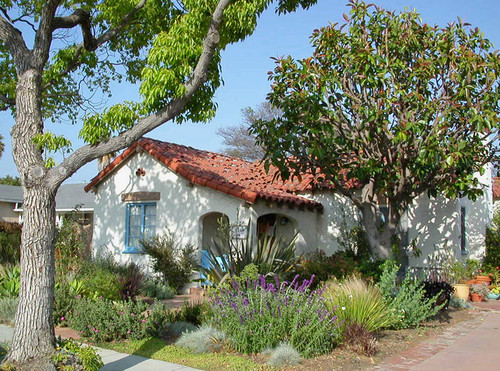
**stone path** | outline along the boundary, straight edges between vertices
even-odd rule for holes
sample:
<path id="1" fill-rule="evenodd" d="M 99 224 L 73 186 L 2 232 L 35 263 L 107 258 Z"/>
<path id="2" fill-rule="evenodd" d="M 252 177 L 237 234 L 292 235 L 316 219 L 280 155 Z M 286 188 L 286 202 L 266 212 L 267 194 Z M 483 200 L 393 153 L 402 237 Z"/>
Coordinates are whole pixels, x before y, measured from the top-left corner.
<path id="1" fill-rule="evenodd" d="M 479 312 L 474 320 L 460 323 L 450 328 L 440 335 L 423 342 L 418 345 L 399 354 L 372 368 L 371 370 L 398 371 L 406 370 L 417 371 L 431 371 L 435 370 L 450 371 L 491 371 L 500 368 L 500 301 L 482 303 L 476 306 L 488 311 Z"/>
<path id="2" fill-rule="evenodd" d="M 120 353 L 110 350 L 98 348 L 98 351 L 105 365 L 101 370 L 104 371 L 123 371 L 125 370 L 138 371 L 196 371 L 196 369 L 168 362 L 145 358 L 139 356 Z M 13 335 L 13 328 L 0 324 L 0 342 L 6 342 L 10 341 Z"/>

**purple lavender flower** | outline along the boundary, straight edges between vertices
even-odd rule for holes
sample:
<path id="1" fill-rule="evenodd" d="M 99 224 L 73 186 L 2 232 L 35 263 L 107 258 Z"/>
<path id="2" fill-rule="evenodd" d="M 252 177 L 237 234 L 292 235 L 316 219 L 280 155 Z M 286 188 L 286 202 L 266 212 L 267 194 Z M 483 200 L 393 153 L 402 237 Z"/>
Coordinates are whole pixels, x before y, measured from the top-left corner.
<path id="1" fill-rule="evenodd" d="M 239 286 L 237 282 L 233 277 L 232 279 L 232 283 L 233 289 L 237 292 L 239 292 Z"/>
<path id="2" fill-rule="evenodd" d="M 260 275 L 260 284 L 263 289 L 266 289 L 266 282 L 265 277 L 266 276 Z"/>

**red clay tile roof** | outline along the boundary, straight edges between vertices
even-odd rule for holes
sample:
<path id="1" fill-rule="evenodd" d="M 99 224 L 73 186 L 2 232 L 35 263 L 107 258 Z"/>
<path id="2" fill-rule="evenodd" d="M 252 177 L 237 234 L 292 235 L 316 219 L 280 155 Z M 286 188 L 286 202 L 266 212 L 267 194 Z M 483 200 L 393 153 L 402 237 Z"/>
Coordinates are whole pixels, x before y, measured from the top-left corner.
<path id="1" fill-rule="evenodd" d="M 297 195 L 294 193 L 312 189 L 313 179 L 312 175 L 303 176 L 301 180 L 295 179 L 291 181 L 284 182 L 279 179 L 273 179 L 277 169 L 272 168 L 267 175 L 263 165 L 258 162 L 250 162 L 216 153 L 196 149 L 180 145 L 147 138 L 143 138 L 128 148 L 95 177 L 91 181 L 85 188 L 87 192 L 95 186 L 116 168 L 139 147 L 183 177 L 196 184 L 217 190 L 253 203 L 260 199 L 315 209 L 322 210 L 323 206 L 318 202 Z"/>
<path id="2" fill-rule="evenodd" d="M 493 200 L 500 199 L 500 177 L 494 177 L 493 180 Z"/>

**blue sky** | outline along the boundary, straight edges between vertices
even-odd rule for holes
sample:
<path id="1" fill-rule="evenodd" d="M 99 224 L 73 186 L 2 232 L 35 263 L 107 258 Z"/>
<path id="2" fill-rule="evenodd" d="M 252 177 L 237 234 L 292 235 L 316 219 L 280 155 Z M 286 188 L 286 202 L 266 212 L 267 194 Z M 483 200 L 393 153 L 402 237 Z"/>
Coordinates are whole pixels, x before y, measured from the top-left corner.
<path id="1" fill-rule="evenodd" d="M 204 124 L 187 123 L 182 125 L 167 123 L 149 134 L 150 137 L 217 152 L 221 147 L 221 138 L 215 134 L 218 128 L 237 124 L 241 122 L 241 109 L 255 106 L 264 101 L 269 89 L 269 84 L 267 72 L 273 69 L 274 64 L 271 58 L 290 54 L 295 58 L 307 57 L 313 52 L 308 40 L 314 29 L 336 22 L 342 22 L 342 13 L 347 13 L 346 0 L 319 0 L 318 4 L 307 10 L 281 16 L 276 15 L 272 7 L 261 16 L 256 32 L 242 43 L 229 46 L 223 55 L 222 67 L 225 84 L 216 93 L 216 101 L 218 105 L 217 115 L 211 122 Z M 387 9 L 404 10 L 405 7 L 418 10 L 424 22 L 443 26 L 459 17 L 482 30 L 487 38 L 493 41 L 496 47 L 500 48 L 500 28 L 498 24 L 498 16 L 500 12 L 500 0 L 416 0 L 412 1 L 400 0 L 371 1 Z M 6 148 L 4 154 L 0 160 L 0 176 L 17 174 L 12 157 L 9 133 L 13 123 L 12 117 L 6 113 L 0 113 L 0 132 L 4 137 Z M 126 100 L 138 100 L 137 87 L 124 84 L 116 85 L 113 90 L 114 94 L 107 104 L 111 104 Z M 97 166 L 93 163 L 87 165 L 66 182 L 73 183 L 89 181 L 97 172 Z M 73 143 L 74 149 L 82 144 L 77 139 L 79 127 L 61 123 L 54 131 L 67 135 Z"/>

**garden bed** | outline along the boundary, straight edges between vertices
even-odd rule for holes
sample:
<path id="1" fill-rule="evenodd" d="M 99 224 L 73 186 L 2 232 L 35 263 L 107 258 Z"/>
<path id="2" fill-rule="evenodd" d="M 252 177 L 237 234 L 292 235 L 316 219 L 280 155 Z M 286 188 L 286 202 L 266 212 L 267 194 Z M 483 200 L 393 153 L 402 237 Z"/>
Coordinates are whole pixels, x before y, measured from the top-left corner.
<path id="1" fill-rule="evenodd" d="M 460 322 L 472 320 L 474 315 L 471 311 L 450 308 L 449 310 L 440 315 L 438 319 L 427 322 L 416 328 L 396 330 L 382 330 L 377 336 L 377 352 L 375 356 L 371 357 L 359 355 L 342 345 L 337 348 L 330 354 L 310 359 L 303 360 L 301 364 L 289 369 L 298 370 L 333 370 L 354 371 L 366 369 L 374 366 L 389 358 L 417 345 L 431 337 L 436 336 L 442 333 L 448 328 Z"/>
<path id="2" fill-rule="evenodd" d="M 416 328 L 397 330 L 384 330 L 378 333 L 377 354 L 372 357 L 359 355 L 342 345 L 333 350 L 330 354 L 303 360 L 299 365 L 286 370 L 341 370 L 350 371 L 366 369 L 382 362 L 386 359 L 417 345 L 431 337 L 441 334 L 448 328 L 460 322 L 472 320 L 474 316 L 473 312 L 466 310 L 459 310 L 450 308 L 437 319 L 427 322 Z M 98 346 L 120 352 L 138 355 L 151 358 L 180 364 L 205 370 L 264 370 L 272 368 L 264 364 L 266 359 L 263 355 L 246 356 L 231 352 L 210 353 L 206 354 L 194 354 L 189 350 L 171 345 L 160 339 L 145 339 L 137 341 L 126 341 L 98 344 Z"/>

